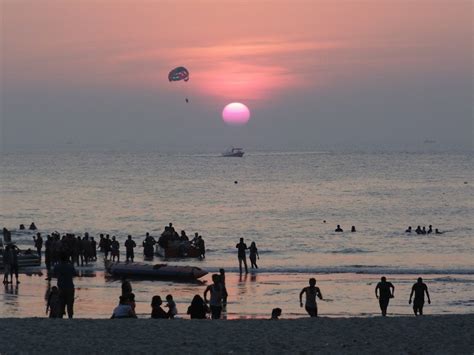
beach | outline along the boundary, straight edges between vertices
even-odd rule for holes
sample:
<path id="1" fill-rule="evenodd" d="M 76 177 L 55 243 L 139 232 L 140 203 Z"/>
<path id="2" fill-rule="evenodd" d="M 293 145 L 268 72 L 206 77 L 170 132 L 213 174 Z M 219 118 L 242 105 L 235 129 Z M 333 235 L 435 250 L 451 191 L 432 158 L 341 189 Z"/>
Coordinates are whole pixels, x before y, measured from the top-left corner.
<path id="1" fill-rule="evenodd" d="M 106 320 L 78 319 L 71 320 L 31 318 L 8 318 L 0 319 L 3 340 L 0 344 L 0 354 L 23 353 L 137 353 L 307 353 L 340 354 L 348 353 L 439 354 L 472 354 L 474 350 L 474 315 L 461 315 L 412 317 L 330 318 L 323 317 L 315 319 L 305 318 L 290 320 L 236 320 L 222 321 L 174 319 L 170 320 L 136 319 Z"/>

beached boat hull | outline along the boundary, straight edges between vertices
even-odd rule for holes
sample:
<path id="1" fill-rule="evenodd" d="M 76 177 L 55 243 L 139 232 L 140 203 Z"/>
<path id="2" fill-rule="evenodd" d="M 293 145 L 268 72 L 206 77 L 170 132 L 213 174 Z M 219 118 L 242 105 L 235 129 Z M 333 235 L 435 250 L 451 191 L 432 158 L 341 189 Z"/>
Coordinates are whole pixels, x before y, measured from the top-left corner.
<path id="1" fill-rule="evenodd" d="M 207 272 L 197 267 L 189 266 L 175 266 L 164 264 L 158 264 L 154 265 L 141 263 L 130 263 L 106 262 L 106 268 L 107 272 L 114 276 L 125 277 L 131 277 L 176 280 L 196 280 L 206 275 Z"/>

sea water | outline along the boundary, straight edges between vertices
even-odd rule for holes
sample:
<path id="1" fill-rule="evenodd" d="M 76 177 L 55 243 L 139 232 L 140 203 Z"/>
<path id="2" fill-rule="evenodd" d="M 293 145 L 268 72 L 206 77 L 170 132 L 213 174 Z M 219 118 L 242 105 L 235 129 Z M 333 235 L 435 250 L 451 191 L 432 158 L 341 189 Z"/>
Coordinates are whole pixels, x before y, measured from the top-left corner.
<path id="1" fill-rule="evenodd" d="M 153 295 L 173 294 L 181 314 L 185 311 L 195 293 L 202 294 L 212 273 L 223 267 L 226 271 L 229 294 L 228 317 L 267 317 L 273 307 L 282 307 L 284 316 L 293 317 L 305 315 L 298 302 L 299 291 L 308 284 L 308 277 L 316 277 L 326 302 L 320 302 L 320 314 L 332 316 L 373 315 L 379 312 L 373 289 L 383 274 L 397 287 L 389 311 L 398 314 L 411 314 L 408 299 L 411 286 L 420 275 L 427 283 L 433 300 L 426 313 L 470 313 L 474 310 L 473 167 L 472 153 L 346 153 L 324 152 L 276 152 L 248 153 L 242 158 L 226 158 L 211 154 L 89 153 L 67 153 L 3 154 L 0 159 L 0 226 L 12 230 L 12 239 L 22 248 L 33 248 L 32 232 L 18 230 L 19 225 L 35 222 L 43 236 L 54 231 L 94 235 L 97 240 L 100 233 L 115 235 L 122 245 L 129 234 L 137 241 L 136 261 L 143 261 L 141 243 L 147 231 L 157 238 L 170 221 L 178 232 L 185 230 L 190 237 L 196 232 L 203 236 L 207 250 L 205 260 L 166 260 L 168 264 L 196 265 L 210 272 L 201 283 L 179 283 L 156 281 L 133 281 L 138 313 L 146 317 L 150 310 L 149 304 Z M 120 281 L 107 277 L 100 257 L 97 262 L 79 270 L 81 276 L 76 279 L 76 316 L 81 317 L 108 317 L 116 304 L 120 291 Z M 21 285 L 0 288 L 0 314 L 4 316 L 41 316 L 44 312 L 44 295 L 48 287 L 41 267 L 20 276 Z M 248 244 L 255 240 L 260 253 L 259 268 L 239 278 L 236 247 L 240 237 Z M 445 233 L 421 235 L 404 233 L 407 227 L 431 225 Z M 344 233 L 333 232 L 338 223 L 343 227 Z M 352 225 L 356 227 L 357 233 L 349 232 Z"/>

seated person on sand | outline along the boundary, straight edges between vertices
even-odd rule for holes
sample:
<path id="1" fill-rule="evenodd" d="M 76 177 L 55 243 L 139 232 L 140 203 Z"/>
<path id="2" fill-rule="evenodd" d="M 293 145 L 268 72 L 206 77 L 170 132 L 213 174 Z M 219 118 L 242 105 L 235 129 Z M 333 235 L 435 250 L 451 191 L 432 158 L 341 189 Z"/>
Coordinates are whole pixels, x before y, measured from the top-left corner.
<path id="1" fill-rule="evenodd" d="M 165 319 L 169 318 L 169 317 L 168 313 L 164 311 L 161 307 L 162 303 L 162 300 L 160 296 L 156 295 L 157 296 L 153 296 L 151 304 L 152 310 L 151 314 L 151 318 L 158 319 Z"/>
<path id="2" fill-rule="evenodd" d="M 343 232 L 343 229 L 339 226 L 341 225 L 337 225 L 336 230 L 335 228 L 335 232 Z"/>
<path id="3" fill-rule="evenodd" d="M 271 316 L 271 320 L 279 320 L 279 316 L 281 316 L 282 312 L 281 308 L 274 308 L 272 311 Z"/>
<path id="4" fill-rule="evenodd" d="M 131 306 L 127 303 L 127 297 L 121 296 L 119 298 L 119 304 L 114 310 L 111 319 L 124 318 L 137 318 L 137 317 Z"/>
<path id="5" fill-rule="evenodd" d="M 166 296 L 167 304 L 168 305 L 164 306 L 168 308 L 168 315 L 170 319 L 173 319 L 178 313 L 175 301 L 174 302 L 173 297 L 170 293 Z"/>
<path id="6" fill-rule="evenodd" d="M 195 295 L 192 301 L 190 306 L 188 307 L 187 314 L 191 316 L 189 317 L 192 319 L 206 319 L 206 314 L 211 312 L 210 311 L 210 310 L 201 296 L 197 294 L 198 295 Z"/>

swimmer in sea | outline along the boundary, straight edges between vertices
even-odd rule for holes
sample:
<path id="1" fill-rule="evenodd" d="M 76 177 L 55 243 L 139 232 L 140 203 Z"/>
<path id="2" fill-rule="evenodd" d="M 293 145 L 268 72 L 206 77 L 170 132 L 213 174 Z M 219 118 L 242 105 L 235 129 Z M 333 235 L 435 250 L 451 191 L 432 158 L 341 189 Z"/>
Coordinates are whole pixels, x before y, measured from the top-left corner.
<path id="1" fill-rule="evenodd" d="M 341 225 L 337 225 L 336 230 L 335 228 L 335 232 L 343 232 L 343 229 L 339 226 Z"/>
<path id="2" fill-rule="evenodd" d="M 411 233 L 412 231 L 412 227 L 410 226 L 406 229 L 405 233 Z"/>
<path id="3" fill-rule="evenodd" d="M 322 294 L 319 288 L 315 286 L 316 284 L 316 278 L 309 278 L 309 286 L 302 289 L 299 296 L 300 303 L 300 307 L 303 307 L 302 296 L 306 294 L 305 308 L 310 317 L 317 317 L 318 311 L 317 305 L 316 298 L 317 297 L 322 300 L 323 298 Z"/>

